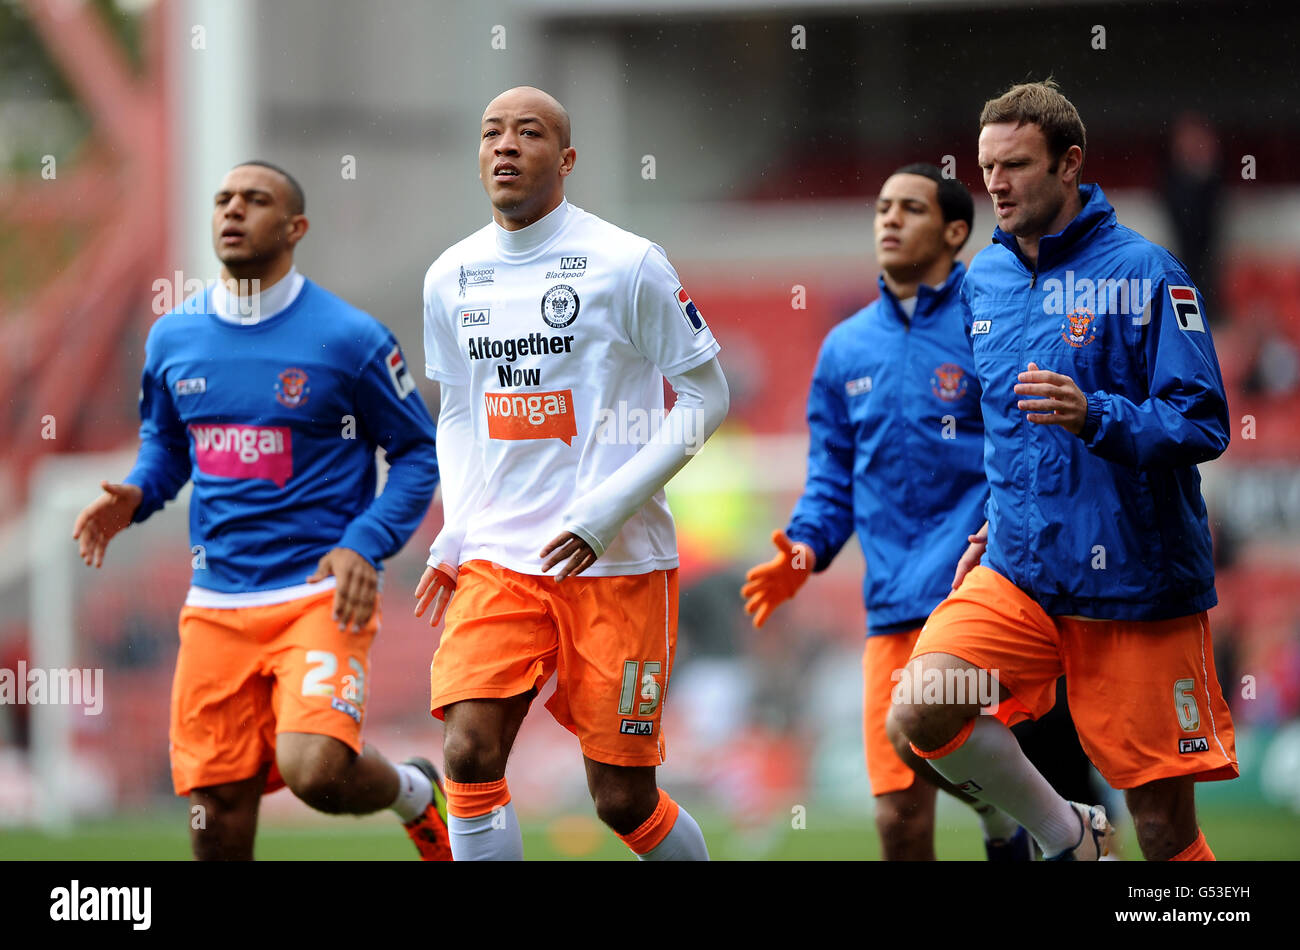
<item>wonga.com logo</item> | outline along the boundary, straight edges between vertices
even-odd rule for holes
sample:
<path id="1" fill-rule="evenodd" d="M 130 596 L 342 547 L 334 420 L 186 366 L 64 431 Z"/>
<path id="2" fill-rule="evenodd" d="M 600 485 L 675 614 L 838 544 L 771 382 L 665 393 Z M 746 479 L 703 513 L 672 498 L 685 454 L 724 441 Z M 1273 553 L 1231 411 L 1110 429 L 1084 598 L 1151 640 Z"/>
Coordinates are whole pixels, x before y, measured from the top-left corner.
<path id="1" fill-rule="evenodd" d="M 209 425 L 191 424 L 188 428 L 194 441 L 196 462 L 200 471 L 217 477 L 267 479 L 282 489 L 292 475 L 292 454 L 291 431 L 288 427 L 267 427 L 240 425 Z"/>
<path id="2" fill-rule="evenodd" d="M 577 433 L 572 408 L 572 391 L 567 390 L 526 394 L 485 393 L 489 438 L 505 440 L 524 440 L 558 438 L 570 446 Z"/>

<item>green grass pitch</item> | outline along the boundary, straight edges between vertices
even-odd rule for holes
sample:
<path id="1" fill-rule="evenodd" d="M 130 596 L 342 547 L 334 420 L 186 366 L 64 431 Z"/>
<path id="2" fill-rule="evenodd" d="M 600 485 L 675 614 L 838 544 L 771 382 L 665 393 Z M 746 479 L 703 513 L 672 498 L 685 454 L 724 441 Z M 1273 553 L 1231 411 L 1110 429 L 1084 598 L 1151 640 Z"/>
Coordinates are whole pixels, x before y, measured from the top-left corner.
<path id="1" fill-rule="evenodd" d="M 65 837 L 29 830 L 0 829 L 0 860 L 188 860 L 187 813 L 182 802 L 160 814 L 82 824 Z M 804 828 L 792 828 L 789 819 L 741 830 L 719 816 L 701 815 L 701 823 L 715 860 L 878 860 L 878 843 L 870 817 L 809 807 Z M 264 824 L 258 833 L 257 858 L 264 860 L 415 860 L 415 852 L 392 816 L 382 815 L 362 819 L 336 818 L 301 824 Z M 1201 825 L 1219 859 L 1292 860 L 1300 858 L 1300 817 L 1286 810 L 1216 806 L 1199 808 Z M 584 859 L 593 860 L 632 860 L 624 846 L 590 814 L 553 817 L 523 816 L 525 856 L 531 860 Z M 977 825 L 965 813 L 940 810 L 937 849 L 940 860 L 984 860 Z M 1130 825 L 1121 824 L 1119 846 L 1124 859 L 1140 859 Z"/>

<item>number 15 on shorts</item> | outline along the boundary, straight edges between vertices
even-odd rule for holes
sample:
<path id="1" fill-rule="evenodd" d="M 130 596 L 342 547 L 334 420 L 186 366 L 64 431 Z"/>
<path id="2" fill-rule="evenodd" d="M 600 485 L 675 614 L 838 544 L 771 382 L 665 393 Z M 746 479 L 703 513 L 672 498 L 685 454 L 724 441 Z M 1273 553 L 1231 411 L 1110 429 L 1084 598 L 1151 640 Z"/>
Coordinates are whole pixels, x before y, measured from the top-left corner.
<path id="1" fill-rule="evenodd" d="M 635 715 L 652 718 L 658 710 L 663 689 L 654 677 L 661 672 L 662 666 L 659 661 L 647 661 L 625 660 L 620 694 L 619 709 L 620 716 Z M 642 724 L 624 720 L 622 731 L 630 731 L 628 725 L 635 727 Z M 653 723 L 645 722 L 644 734 L 651 735 Z M 642 701 L 637 703 L 639 686 L 639 697 Z"/>

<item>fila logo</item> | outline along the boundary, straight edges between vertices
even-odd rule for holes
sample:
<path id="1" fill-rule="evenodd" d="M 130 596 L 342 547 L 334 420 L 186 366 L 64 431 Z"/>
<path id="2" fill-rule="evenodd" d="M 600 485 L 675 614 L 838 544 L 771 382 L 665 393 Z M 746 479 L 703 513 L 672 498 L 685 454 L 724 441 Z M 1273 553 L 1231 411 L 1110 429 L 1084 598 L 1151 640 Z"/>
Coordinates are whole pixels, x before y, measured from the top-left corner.
<path id="1" fill-rule="evenodd" d="M 470 327 L 485 326 L 489 324 L 490 320 L 490 309 L 484 308 L 482 309 L 467 309 L 461 311 L 461 319 L 460 323 L 461 327 Z"/>
<path id="2" fill-rule="evenodd" d="M 193 378 L 178 380 L 175 385 L 175 388 L 177 396 L 182 396 L 206 393 L 206 377 Z"/>
<path id="3" fill-rule="evenodd" d="M 988 334 L 991 330 L 991 320 L 986 319 L 976 320 L 972 323 L 971 336 L 975 335 Z"/>
<path id="4" fill-rule="evenodd" d="M 1194 287 L 1170 285 L 1168 289 L 1180 329 L 1186 332 L 1204 332 L 1204 324 L 1196 297 L 1196 293 Z"/>
<path id="5" fill-rule="evenodd" d="M 622 719 L 620 727 L 620 734 L 647 736 L 653 735 L 654 721 Z"/>
<path id="6" fill-rule="evenodd" d="M 864 376 L 859 378 L 851 379 L 845 383 L 845 388 L 848 396 L 853 397 L 869 392 L 872 388 L 872 376 Z"/>
<path id="7" fill-rule="evenodd" d="M 331 708 L 336 711 L 341 712 L 348 716 L 358 723 L 361 723 L 362 718 L 360 710 L 353 704 L 335 697 L 331 697 Z"/>
<path id="8" fill-rule="evenodd" d="M 1178 750 L 1180 754 L 1191 754 L 1209 751 L 1208 740 L 1202 736 L 1190 738 L 1183 738 L 1179 740 L 1179 748 Z"/>
<path id="9" fill-rule="evenodd" d="M 569 256 L 567 257 L 561 257 L 559 269 L 563 271 L 578 271 L 585 270 L 587 266 L 587 257 L 583 256 Z"/>
<path id="10" fill-rule="evenodd" d="M 385 364 L 393 386 L 399 398 L 404 400 L 410 392 L 415 391 L 416 385 L 406 368 L 399 346 L 395 345 L 386 358 Z"/>
<path id="11" fill-rule="evenodd" d="M 968 794 L 973 794 L 983 790 L 982 786 L 977 783 L 972 778 L 958 785 L 957 789 Z"/>

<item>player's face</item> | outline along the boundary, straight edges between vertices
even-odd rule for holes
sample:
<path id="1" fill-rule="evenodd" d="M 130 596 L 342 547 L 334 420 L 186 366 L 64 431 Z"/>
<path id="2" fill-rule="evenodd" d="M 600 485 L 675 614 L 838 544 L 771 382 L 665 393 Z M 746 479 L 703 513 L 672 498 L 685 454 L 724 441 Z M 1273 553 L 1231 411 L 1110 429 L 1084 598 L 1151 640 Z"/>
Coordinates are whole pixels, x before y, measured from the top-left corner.
<path id="1" fill-rule="evenodd" d="M 560 121 L 545 98 L 527 90 L 511 90 L 489 104 L 482 121 L 479 160 L 480 178 L 502 226 L 526 226 L 555 208 L 563 198 L 563 180 L 572 169 L 576 154 L 575 149 L 563 147 Z"/>
<path id="2" fill-rule="evenodd" d="M 1031 123 L 1017 124 L 1008 122 L 985 125 L 979 136 L 978 161 L 983 172 L 986 188 L 993 200 L 997 224 L 1003 231 L 1021 238 L 1034 239 L 1047 234 L 1067 203 L 1071 186 L 1063 181 L 1066 163 L 1058 160 L 1054 171 L 1046 137 L 1038 125 Z"/>
<path id="3" fill-rule="evenodd" d="M 244 268 L 267 264 L 281 255 L 292 251 L 295 219 L 302 219 L 302 215 L 292 215 L 289 210 L 289 187 L 281 175 L 270 169 L 259 166 L 239 166 L 227 173 L 215 196 L 212 222 L 213 242 L 217 257 L 226 266 Z"/>
<path id="4" fill-rule="evenodd" d="M 945 241 L 945 223 L 938 202 L 938 186 L 931 180 L 921 175 L 899 174 L 887 179 L 877 199 L 874 221 L 875 248 L 878 261 L 883 269 L 904 279 L 908 276 L 926 271 L 940 258 L 952 253 Z"/>

